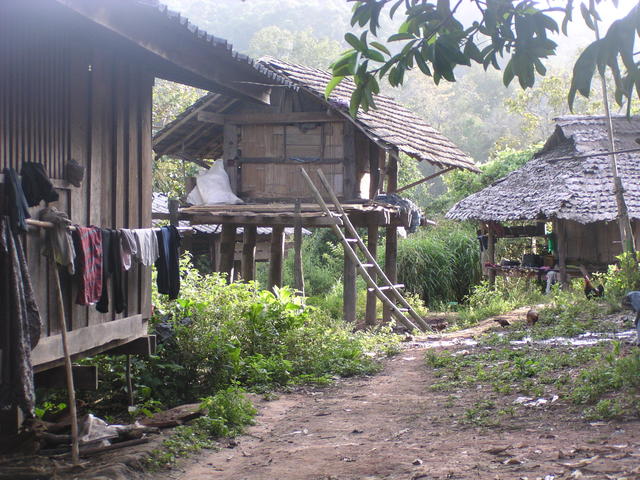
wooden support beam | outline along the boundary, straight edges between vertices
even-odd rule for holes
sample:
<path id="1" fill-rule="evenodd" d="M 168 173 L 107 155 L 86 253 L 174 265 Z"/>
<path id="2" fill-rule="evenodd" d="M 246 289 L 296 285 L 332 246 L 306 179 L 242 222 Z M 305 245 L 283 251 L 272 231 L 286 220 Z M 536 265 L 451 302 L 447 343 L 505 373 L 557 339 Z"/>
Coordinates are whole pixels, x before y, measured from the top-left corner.
<path id="1" fill-rule="evenodd" d="M 495 234 L 495 230 L 492 224 L 490 222 L 488 230 L 488 243 L 487 250 L 488 262 L 495 265 L 495 245 L 496 239 Z M 493 268 L 488 268 L 488 280 L 491 287 L 495 285 L 496 274 L 496 270 Z"/>
<path id="2" fill-rule="evenodd" d="M 134 355 L 142 357 L 148 357 L 156 352 L 156 335 L 149 335 L 133 340 L 133 341 L 109 350 L 105 353 L 110 356 L 121 355 Z"/>
<path id="3" fill-rule="evenodd" d="M 371 142 L 370 144 L 369 161 L 370 179 L 369 190 L 369 194 L 368 198 L 373 199 L 379 193 L 380 173 L 380 169 L 381 157 L 385 154 L 384 150 L 378 147 L 375 143 Z"/>
<path id="4" fill-rule="evenodd" d="M 170 135 L 184 124 L 200 113 L 200 110 L 196 110 L 186 115 L 168 129 L 163 129 L 161 133 L 153 138 L 153 145 L 154 147 Z M 199 108 L 203 109 L 207 107 L 215 100 L 219 98 L 219 94 L 211 94 L 210 98 L 204 102 L 204 104 Z"/>
<path id="5" fill-rule="evenodd" d="M 284 243 L 285 239 L 284 234 L 284 227 L 280 226 L 276 226 L 272 228 L 272 233 L 270 255 L 269 273 L 268 282 L 268 289 L 272 291 L 274 287 L 282 287 L 282 269 L 284 253 Z"/>
<path id="6" fill-rule="evenodd" d="M 178 219 L 179 203 L 180 203 L 177 199 L 173 198 L 169 198 L 168 200 L 169 220 L 171 225 L 176 227 L 179 226 L 179 217 Z"/>
<path id="7" fill-rule="evenodd" d="M 237 193 L 239 188 L 238 181 L 238 166 L 237 162 L 238 154 L 238 130 L 237 126 L 230 124 L 225 124 L 224 128 L 223 151 L 223 156 L 225 169 L 229 177 L 231 189 L 235 193 Z"/>
<path id="8" fill-rule="evenodd" d="M 249 282 L 255 280 L 255 258 L 256 250 L 257 228 L 256 226 L 245 225 L 244 228 L 241 267 L 241 277 L 245 282 Z"/>
<path id="9" fill-rule="evenodd" d="M 233 272 L 235 251 L 236 235 L 236 224 L 223 224 L 222 228 L 220 244 L 219 272 L 227 274 L 227 282 L 231 283 L 233 279 Z"/>
<path id="10" fill-rule="evenodd" d="M 296 200 L 295 205 L 295 211 L 296 215 L 294 227 L 294 288 L 303 296 L 305 295 L 304 274 L 303 270 L 302 247 L 302 218 L 300 217 L 301 209 L 301 205 L 300 200 Z"/>
<path id="11" fill-rule="evenodd" d="M 557 245 L 558 258 L 559 280 L 563 288 L 567 288 L 569 285 L 566 262 L 567 258 L 566 226 L 566 220 L 556 219 L 553 222 L 553 229 L 556 237 Z"/>
<path id="12" fill-rule="evenodd" d="M 356 317 L 357 295 L 356 281 L 357 277 L 357 266 L 345 249 L 343 276 L 343 312 L 344 320 L 355 325 Z"/>
<path id="13" fill-rule="evenodd" d="M 454 169 L 456 167 L 450 167 L 439 171 L 433 174 L 411 183 L 397 189 L 396 193 L 400 193 L 406 190 L 433 179 Z"/>
<path id="14" fill-rule="evenodd" d="M 221 125 L 228 123 L 236 125 L 259 124 L 283 124 L 306 123 L 318 123 L 343 121 L 343 118 L 337 116 L 327 112 L 282 112 L 230 114 L 222 114 L 205 111 L 199 111 L 197 117 L 197 121 Z"/>
<path id="15" fill-rule="evenodd" d="M 376 308 L 377 304 L 377 297 L 375 289 L 368 289 L 367 294 L 366 307 L 365 322 L 367 326 L 374 326 L 377 321 L 377 312 Z M 378 227 L 378 223 L 373 221 L 368 225 L 367 248 L 373 257 L 377 259 Z M 369 269 L 369 274 L 374 281 L 377 281 L 377 275 L 374 268 Z"/>
<path id="16" fill-rule="evenodd" d="M 73 365 L 72 371 L 75 388 L 80 390 L 95 391 L 98 387 L 98 374 L 97 367 L 92 365 Z M 34 379 L 37 388 L 43 388 L 52 389 L 56 388 L 61 389 L 66 387 L 66 372 L 64 367 L 57 367 L 35 374 Z"/>
<path id="17" fill-rule="evenodd" d="M 349 122 L 344 124 L 344 133 L 343 137 L 344 147 L 344 174 L 343 197 L 348 200 L 356 198 L 356 193 L 358 188 L 357 181 L 357 168 L 356 153 L 355 128 L 353 124 Z"/>
<path id="18" fill-rule="evenodd" d="M 391 283 L 398 284 L 397 273 L 397 248 L 398 240 L 396 226 L 389 226 L 386 228 L 385 249 L 385 264 L 384 271 Z M 397 189 L 398 169 L 398 151 L 396 149 L 387 156 L 387 165 L 386 170 L 387 184 L 386 193 L 396 193 Z M 392 317 L 392 313 L 390 308 L 386 307 L 383 310 L 383 319 L 385 323 L 390 321 Z M 392 302 L 395 303 L 395 299 L 391 298 Z"/>
<path id="19" fill-rule="evenodd" d="M 397 284 L 397 237 L 397 226 L 386 227 L 385 252 L 385 260 L 384 271 L 388 278 L 392 284 Z M 389 322 L 393 316 L 390 308 L 385 306 L 383 310 L 383 316 L 384 322 Z M 395 304 L 395 299 L 391 296 L 390 300 Z"/>

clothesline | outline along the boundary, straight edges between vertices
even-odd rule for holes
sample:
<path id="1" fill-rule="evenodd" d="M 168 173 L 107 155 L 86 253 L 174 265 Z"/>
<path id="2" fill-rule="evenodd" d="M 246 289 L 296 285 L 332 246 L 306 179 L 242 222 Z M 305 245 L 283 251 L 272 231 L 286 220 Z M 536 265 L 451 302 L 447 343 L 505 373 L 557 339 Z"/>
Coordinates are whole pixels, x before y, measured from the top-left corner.
<path id="1" fill-rule="evenodd" d="M 31 219 L 26 219 L 26 223 L 29 225 L 40 228 L 47 228 L 45 229 L 55 228 L 56 226 L 54 223 L 46 221 Z M 180 231 L 193 231 L 193 227 L 175 227 Z M 75 231 L 77 228 L 73 225 L 69 225 L 67 228 L 71 231 Z M 154 231 L 160 231 L 160 227 L 150 227 L 148 228 Z"/>

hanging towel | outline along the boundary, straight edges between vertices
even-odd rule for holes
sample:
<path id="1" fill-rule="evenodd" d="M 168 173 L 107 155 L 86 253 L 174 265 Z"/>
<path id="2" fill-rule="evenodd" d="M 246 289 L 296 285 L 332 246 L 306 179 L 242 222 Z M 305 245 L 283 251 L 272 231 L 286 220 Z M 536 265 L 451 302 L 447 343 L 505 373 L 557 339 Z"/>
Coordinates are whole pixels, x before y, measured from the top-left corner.
<path id="1" fill-rule="evenodd" d="M 35 400 L 31 351 L 37 344 L 41 333 L 41 320 L 34 296 L 27 264 L 19 235 L 11 230 L 11 219 L 3 215 L 0 219 L 0 410 L 19 406 L 27 417 L 33 416 Z"/>
<path id="2" fill-rule="evenodd" d="M 146 266 L 152 266 L 159 256 L 158 241 L 155 233 L 152 229 L 134 229 L 132 231 L 136 240 L 137 256 L 139 262 Z"/>
<path id="3" fill-rule="evenodd" d="M 5 192 L 7 211 L 11 221 L 11 226 L 13 230 L 27 231 L 26 219 L 30 218 L 27 201 L 25 197 L 23 189 L 17 173 L 13 168 L 6 168 L 3 170 L 5 178 Z"/>
<path id="4" fill-rule="evenodd" d="M 58 210 L 54 207 L 46 207 L 40 214 L 40 220 L 50 222 L 54 224 L 54 228 L 46 230 L 47 244 L 43 250 L 43 254 L 49 255 L 52 248 L 55 261 L 59 264 L 67 267 L 68 272 L 73 275 L 75 272 L 75 259 L 76 255 L 72 237 L 69 228 L 71 222 L 66 213 Z"/>
<path id="5" fill-rule="evenodd" d="M 101 230 L 96 227 L 84 227 L 76 226 L 76 230 L 73 233 L 74 244 L 77 256 L 76 267 L 76 271 L 80 276 L 80 288 L 76 299 L 76 303 L 82 305 L 89 305 L 97 303 L 101 297 L 102 285 L 102 237 Z"/>
<path id="6" fill-rule="evenodd" d="M 136 239 L 132 231 L 128 229 L 121 229 L 120 234 L 121 265 L 123 270 L 126 271 L 130 270 L 132 263 L 132 257 L 138 254 Z"/>
<path id="7" fill-rule="evenodd" d="M 176 227 L 172 226 L 162 227 L 157 233 L 160 255 L 155 264 L 157 269 L 157 282 L 158 292 L 169 295 L 170 300 L 178 297 L 180 286 L 179 257 L 179 250 L 181 237 Z"/>
<path id="8" fill-rule="evenodd" d="M 42 164 L 33 162 L 24 162 L 21 171 L 22 181 L 22 185 L 29 207 L 38 206 L 43 199 L 47 203 L 58 201 L 59 195 L 54 188 Z"/>

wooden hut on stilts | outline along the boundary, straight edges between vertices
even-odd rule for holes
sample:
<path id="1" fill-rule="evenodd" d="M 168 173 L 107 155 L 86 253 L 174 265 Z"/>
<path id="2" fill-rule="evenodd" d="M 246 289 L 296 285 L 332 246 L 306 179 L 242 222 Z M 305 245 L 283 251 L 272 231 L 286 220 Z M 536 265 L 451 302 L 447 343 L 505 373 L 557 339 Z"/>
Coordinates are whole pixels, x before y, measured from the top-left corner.
<path id="1" fill-rule="evenodd" d="M 316 181 L 319 168 L 328 180 L 352 222 L 359 227 L 367 229 L 369 250 L 375 256 L 380 228 L 385 228 L 386 250 L 384 270 L 391 281 L 396 282 L 397 228 L 409 225 L 408 214 L 396 205 L 376 200 L 379 193 L 393 194 L 406 187 L 398 185 L 398 162 L 401 153 L 439 167 L 439 172 L 426 180 L 456 168 L 476 171 L 473 161 L 449 140 L 414 114 L 387 96 L 376 96 L 376 108 L 352 118 L 347 111 L 354 84 L 346 78 L 326 100 L 324 93 L 331 73 L 266 57 L 258 63 L 269 72 L 287 79 L 294 87 L 274 88 L 271 93 L 272 103 L 267 106 L 218 94 L 209 94 L 200 99 L 154 136 L 153 148 L 157 156 L 167 155 L 204 165 L 219 159 L 223 161 L 233 192 L 245 202 L 239 205 L 212 205 L 181 208 L 179 218 L 195 224 L 222 224 L 220 271 L 229 273 L 232 269 L 237 227 L 242 226 L 244 230 L 242 262 L 253 262 L 255 230 L 259 225 L 273 228 L 270 251 L 269 288 L 282 284 L 283 228 L 298 225 L 306 228 L 329 227 L 335 220 L 325 215 L 317 204 L 299 170 L 302 165 Z M 356 313 L 356 265 L 349 257 L 344 258 L 344 319 L 354 322 Z M 368 292 L 366 324 L 374 324 L 377 316 L 375 292 Z M 389 320 L 390 312 L 385 309 L 384 317 Z"/>

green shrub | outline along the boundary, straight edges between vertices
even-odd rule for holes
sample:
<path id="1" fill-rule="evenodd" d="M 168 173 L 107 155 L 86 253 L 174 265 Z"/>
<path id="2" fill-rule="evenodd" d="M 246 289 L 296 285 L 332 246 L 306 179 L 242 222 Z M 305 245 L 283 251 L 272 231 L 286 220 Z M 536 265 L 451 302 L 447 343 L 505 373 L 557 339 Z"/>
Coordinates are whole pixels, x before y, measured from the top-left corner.
<path id="1" fill-rule="evenodd" d="M 147 359 L 132 358 L 133 379 L 140 412 L 152 413 L 160 405 L 169 406 L 190 402 L 222 392 L 231 385 L 239 385 L 259 391 L 265 391 L 292 383 L 308 381 L 326 381 L 336 375 L 368 374 L 378 368 L 377 356 L 389 354 L 397 347 L 398 341 L 388 328 L 367 332 L 353 333 L 352 326 L 323 312 L 319 309 L 305 304 L 305 299 L 294 295 L 291 289 L 284 288 L 271 292 L 261 290 L 256 283 L 227 285 L 224 276 L 217 274 L 204 275 L 192 268 L 187 255 L 181 261 L 182 282 L 180 299 L 173 301 L 153 293 L 154 312 L 151 328 L 162 325 L 172 331 L 172 336 L 158 347 L 156 354 Z M 86 361 L 99 366 L 101 381 L 99 392 L 85 395 L 88 402 L 98 399 L 106 407 L 126 403 L 125 380 L 125 358 L 99 356 Z"/>
<path id="2" fill-rule="evenodd" d="M 480 279 L 479 249 L 475 233 L 469 226 L 446 222 L 437 228 L 423 230 L 400 241 L 398 247 L 398 281 L 405 285 L 406 291 L 418 294 L 429 308 L 435 308 L 452 301 L 462 301 L 465 296 L 469 294 L 471 289 Z"/>

